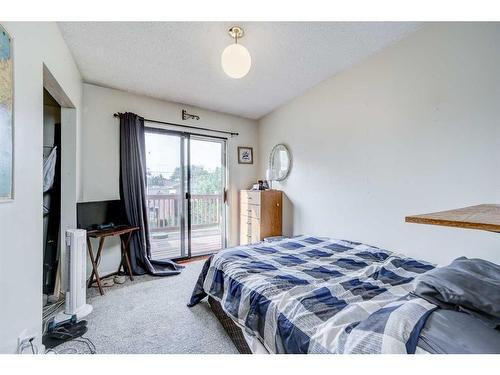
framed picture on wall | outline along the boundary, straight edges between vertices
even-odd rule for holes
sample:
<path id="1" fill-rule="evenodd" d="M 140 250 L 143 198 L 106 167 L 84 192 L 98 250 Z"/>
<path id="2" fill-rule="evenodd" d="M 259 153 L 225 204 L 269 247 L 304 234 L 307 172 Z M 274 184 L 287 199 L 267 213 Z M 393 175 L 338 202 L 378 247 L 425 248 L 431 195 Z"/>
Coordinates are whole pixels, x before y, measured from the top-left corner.
<path id="1" fill-rule="evenodd" d="M 242 147 L 238 147 L 238 163 L 241 164 L 253 164 L 253 149 L 252 147 L 240 146 Z"/>
<path id="2" fill-rule="evenodd" d="M 13 199 L 13 160 L 14 156 L 13 151 L 13 66 L 12 39 L 6 30 L 0 24 L 0 202 L 9 201 Z"/>

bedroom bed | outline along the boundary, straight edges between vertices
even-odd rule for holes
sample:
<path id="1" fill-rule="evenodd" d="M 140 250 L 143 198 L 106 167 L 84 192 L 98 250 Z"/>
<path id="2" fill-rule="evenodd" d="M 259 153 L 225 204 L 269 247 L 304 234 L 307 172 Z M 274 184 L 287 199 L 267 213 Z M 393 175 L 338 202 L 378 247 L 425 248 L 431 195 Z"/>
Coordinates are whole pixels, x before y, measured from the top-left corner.
<path id="1" fill-rule="evenodd" d="M 194 306 L 207 296 L 212 309 L 241 353 L 429 353 L 500 353 L 500 333 L 475 316 L 459 311 L 439 309 L 436 302 L 415 294 L 415 279 L 434 272 L 434 265 L 399 254 L 357 242 L 305 236 L 300 236 L 271 243 L 262 243 L 226 249 L 207 259 L 194 290 L 189 306 Z"/>

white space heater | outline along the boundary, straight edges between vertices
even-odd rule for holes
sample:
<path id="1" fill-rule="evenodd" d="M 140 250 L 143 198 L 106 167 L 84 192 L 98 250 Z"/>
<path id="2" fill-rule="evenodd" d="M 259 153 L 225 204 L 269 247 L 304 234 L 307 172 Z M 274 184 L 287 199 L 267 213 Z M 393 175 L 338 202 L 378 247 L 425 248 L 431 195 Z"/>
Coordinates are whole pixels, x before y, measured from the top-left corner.
<path id="1" fill-rule="evenodd" d="M 64 311 L 57 315 L 55 321 L 60 321 L 68 319 L 73 315 L 77 315 L 77 319 L 81 319 L 92 312 L 92 306 L 86 303 L 86 253 L 87 249 L 86 240 L 86 231 L 81 229 L 71 229 L 66 231 L 65 252 L 63 260 L 65 263 L 65 306 Z"/>

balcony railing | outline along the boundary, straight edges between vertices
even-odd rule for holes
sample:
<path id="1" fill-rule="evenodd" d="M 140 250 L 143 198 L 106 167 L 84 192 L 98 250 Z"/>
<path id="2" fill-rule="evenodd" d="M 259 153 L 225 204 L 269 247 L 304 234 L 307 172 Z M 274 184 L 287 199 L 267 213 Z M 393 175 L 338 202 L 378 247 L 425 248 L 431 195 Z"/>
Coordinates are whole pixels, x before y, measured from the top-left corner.
<path id="1" fill-rule="evenodd" d="M 149 216 L 149 228 L 151 232 L 165 231 L 166 232 L 179 230 L 181 222 L 182 196 L 178 194 L 168 194 L 164 195 L 150 195 L 146 196 Z M 220 225 L 222 194 L 204 194 L 202 195 L 191 195 L 191 224 L 193 229 L 217 226 Z"/>

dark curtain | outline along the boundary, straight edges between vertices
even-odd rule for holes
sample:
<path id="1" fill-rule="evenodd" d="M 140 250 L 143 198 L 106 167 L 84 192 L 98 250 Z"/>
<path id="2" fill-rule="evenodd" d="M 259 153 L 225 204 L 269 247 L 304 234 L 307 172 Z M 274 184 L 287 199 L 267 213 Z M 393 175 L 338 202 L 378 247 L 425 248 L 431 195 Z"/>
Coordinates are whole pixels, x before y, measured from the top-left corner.
<path id="1" fill-rule="evenodd" d="M 179 274 L 184 267 L 169 260 L 151 260 L 151 255 L 149 233 L 147 216 L 146 191 L 146 164 L 144 119 L 132 113 L 122 113 L 120 117 L 120 191 L 126 214 L 130 225 L 140 227 L 139 231 L 134 234 L 130 244 L 130 258 L 132 273 L 140 275 L 146 273 L 163 276 Z"/>

